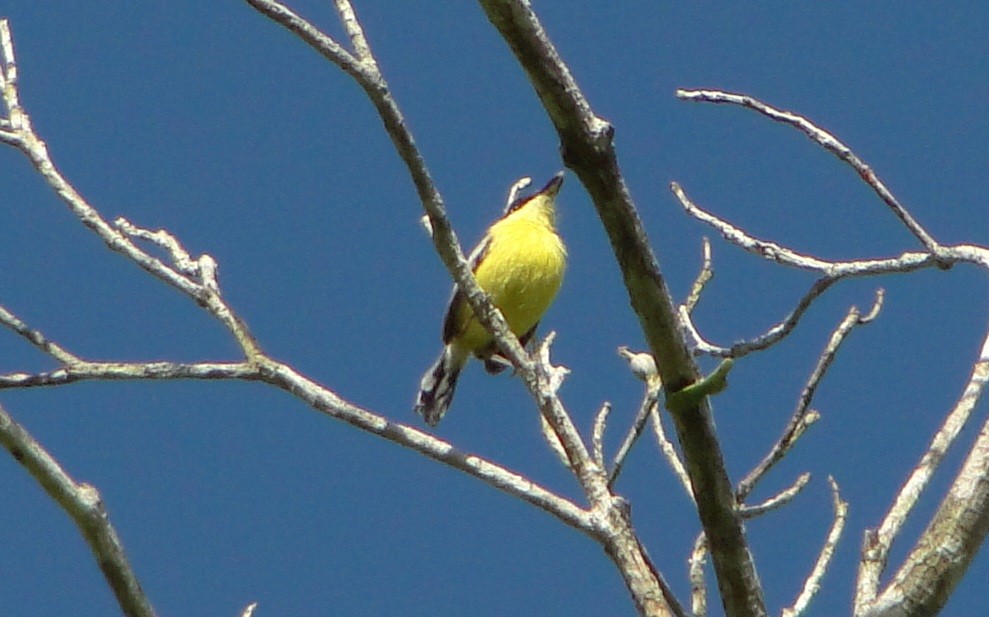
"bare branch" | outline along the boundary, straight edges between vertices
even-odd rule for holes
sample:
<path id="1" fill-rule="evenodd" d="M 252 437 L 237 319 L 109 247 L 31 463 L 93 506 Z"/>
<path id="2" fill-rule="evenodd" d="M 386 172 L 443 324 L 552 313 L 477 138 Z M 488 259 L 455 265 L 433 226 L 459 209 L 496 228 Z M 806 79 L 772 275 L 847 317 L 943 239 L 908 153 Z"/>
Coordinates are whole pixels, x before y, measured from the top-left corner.
<path id="1" fill-rule="evenodd" d="M 611 470 L 608 477 L 608 486 L 612 487 L 620 474 L 625 460 L 631 449 L 640 437 L 651 412 L 655 410 L 662 386 L 662 382 L 659 376 L 654 358 L 649 353 L 633 352 L 626 346 L 621 346 L 617 349 L 619 356 L 628 362 L 630 370 L 635 377 L 645 383 L 646 387 L 644 398 L 634 419 L 612 463 Z"/>
<path id="2" fill-rule="evenodd" d="M 857 307 L 851 307 L 846 316 L 834 331 L 819 358 L 799 398 L 793 413 L 782 435 L 764 458 L 739 484 L 736 490 L 736 496 L 741 504 L 761 478 L 787 454 L 806 430 L 810 426 L 819 419 L 819 414 L 808 409 L 818 386 L 830 367 L 841 345 L 854 327 L 869 323 L 878 315 L 883 303 L 884 293 L 880 288 L 876 294 L 874 304 L 865 317 L 860 316 Z"/>
<path id="3" fill-rule="evenodd" d="M 33 130 L 28 114 L 21 107 L 18 99 L 14 53 L 7 24 L 3 22 L 0 32 L 0 50 L 5 55 L 0 60 L 3 77 L 3 99 L 9 113 L 9 124 L 14 138 L 3 140 L 18 149 L 29 159 L 36 170 L 82 223 L 101 238 L 111 250 L 124 256 L 152 275 L 188 296 L 222 322 L 233 334 L 248 358 L 259 352 L 257 346 L 245 325 L 220 298 L 212 285 L 194 279 L 154 257 L 136 245 L 128 234 L 109 224 L 75 189 L 57 169 L 48 152 L 46 145 Z M 168 247 L 166 238 L 149 233 L 147 239 Z"/>
<path id="4" fill-rule="evenodd" d="M 45 337 L 40 331 L 32 329 L 4 307 L 0 306 L 0 325 L 8 328 L 24 338 L 44 353 L 50 356 L 62 364 L 78 362 L 79 358 Z"/>
<path id="5" fill-rule="evenodd" d="M 606 464 L 604 456 L 604 448 L 603 441 L 606 428 L 607 419 L 611 409 L 611 403 L 605 402 L 601 407 L 595 417 L 593 428 L 592 437 L 593 453 L 596 464 L 604 470 Z"/>
<path id="6" fill-rule="evenodd" d="M 707 589 L 704 569 L 709 551 L 705 534 L 701 532 L 695 540 L 691 555 L 688 561 L 689 567 L 689 578 L 691 585 L 691 605 L 693 617 L 707 617 Z"/>
<path id="7" fill-rule="evenodd" d="M 532 181 L 531 177 L 526 176 L 519 179 L 510 187 L 502 213 L 507 214 L 509 209 L 517 200 L 521 191 L 528 187 Z"/>
<path id="8" fill-rule="evenodd" d="M 989 531 L 989 420 L 983 426 L 974 444 L 933 518 L 888 586 L 868 609 L 869 617 L 891 617 L 895 616 L 918 617 L 938 614 L 946 604 L 977 554 Z M 982 366 L 980 380 L 984 382 L 989 376 L 989 367 Z"/>
<path id="9" fill-rule="evenodd" d="M 153 232 L 136 226 L 123 217 L 118 217 L 114 222 L 115 227 L 123 233 L 131 237 L 146 240 L 160 247 L 169 253 L 174 264 L 178 271 L 188 276 L 199 277 L 198 261 L 192 259 L 189 253 L 182 247 L 180 242 L 171 234 L 167 230 L 161 229 Z"/>
<path id="10" fill-rule="evenodd" d="M 0 375 L 0 390 L 18 388 L 61 386 L 83 381 L 102 380 L 120 381 L 194 379 L 198 380 L 221 379 L 256 380 L 260 378 L 258 368 L 249 363 L 194 363 L 190 364 L 166 362 L 135 363 L 78 361 L 52 371 L 32 374 L 26 373 L 12 373 Z"/>
<path id="11" fill-rule="evenodd" d="M 768 512 L 779 508 L 785 505 L 791 501 L 802 491 L 809 482 L 811 478 L 811 474 L 806 472 L 799 476 L 795 482 L 789 487 L 763 502 L 753 506 L 742 506 L 740 510 L 744 519 L 752 519 L 760 516 Z"/>
<path id="12" fill-rule="evenodd" d="M 691 480 L 681 459 L 673 444 L 667 436 L 664 427 L 660 410 L 654 405 L 650 416 L 652 420 L 652 424 L 657 443 L 672 469 L 682 485 L 691 501 L 695 501 L 694 492 L 691 485 Z"/>
<path id="13" fill-rule="evenodd" d="M 291 394 L 328 416 L 341 420 L 359 429 L 412 449 L 425 456 L 449 465 L 509 494 L 517 497 L 551 514 L 566 524 L 586 534 L 596 536 L 598 530 L 591 514 L 568 500 L 546 489 L 527 478 L 476 455 L 459 451 L 450 444 L 418 429 L 394 422 L 350 403 L 286 365 L 261 356 L 258 363 L 262 380 Z"/>
<path id="14" fill-rule="evenodd" d="M 361 62 L 333 39 L 322 32 L 311 23 L 303 18 L 281 3 L 268 0 L 244 0 L 249 4 L 264 15 L 288 29 L 349 75 L 360 80 L 364 68 Z"/>
<path id="15" fill-rule="evenodd" d="M 360 61 L 373 66 L 377 71 L 377 64 L 366 39 L 363 29 L 349 0 L 334 0 L 339 15 L 342 23 L 350 38 L 353 49 Z"/>
<path id="16" fill-rule="evenodd" d="M 20 136 L 19 132 L 27 122 L 29 127 L 29 118 L 26 118 L 20 105 L 17 87 L 18 74 L 17 65 L 9 23 L 6 19 L 0 19 L 0 89 L 2 93 L 3 103 L 7 110 L 7 116 L 0 124 L 0 139 L 6 143 L 19 147 Z"/>
<path id="17" fill-rule="evenodd" d="M 122 544 L 114 528 L 111 524 L 101 497 L 96 488 L 90 485 L 76 483 L 41 445 L 0 406 L 0 443 L 18 463 L 22 465 L 56 503 L 70 516 L 89 546 L 123 613 L 128 616 L 139 617 L 154 617 L 154 611 L 142 589 L 134 571 L 126 557 Z M 0 21 L 0 30 L 4 27 Z"/>
<path id="18" fill-rule="evenodd" d="M 989 376 L 989 335 L 987 335 L 979 359 L 975 364 L 967 384 L 961 396 L 933 438 L 929 447 L 895 499 L 890 509 L 877 529 L 867 531 L 859 571 L 855 600 L 856 612 L 874 602 L 878 593 L 880 577 L 885 569 L 892 545 L 947 452 L 970 417 L 981 396 Z M 985 438 L 981 436 L 970 454 L 971 465 L 978 465 L 976 458 L 978 445 Z M 959 485 L 957 479 L 952 491 Z"/>
<path id="19" fill-rule="evenodd" d="M 939 246 L 938 256 L 925 252 L 906 252 L 898 257 L 844 261 L 829 261 L 803 254 L 777 243 L 758 239 L 732 224 L 701 208 L 689 199 L 680 185 L 674 182 L 670 187 L 688 214 L 718 230 L 725 239 L 746 251 L 768 260 L 790 267 L 817 272 L 830 278 L 838 279 L 899 273 L 906 273 L 938 265 L 938 259 L 944 259 L 946 264 L 973 263 L 986 267 L 989 263 L 989 249 L 972 245 Z"/>
<path id="20" fill-rule="evenodd" d="M 820 128 L 804 117 L 790 112 L 777 109 L 749 96 L 712 90 L 681 90 L 675 92 L 678 99 L 690 101 L 735 104 L 758 112 L 778 122 L 784 123 L 799 129 L 814 141 L 852 167 L 858 174 L 878 195 L 931 254 L 936 256 L 939 252 L 939 245 L 909 213 L 906 209 L 880 180 L 869 166 L 862 161 L 853 151 L 828 132 Z"/>
<path id="21" fill-rule="evenodd" d="M 692 286 L 684 306 L 688 315 L 692 312 L 699 300 L 705 286 L 714 277 L 711 254 L 711 246 L 708 237 L 702 238 L 702 267 Z"/>
<path id="22" fill-rule="evenodd" d="M 765 333 L 753 339 L 736 343 L 729 347 L 722 347 L 707 342 L 700 334 L 694 325 L 688 312 L 682 306 L 680 313 L 685 329 L 693 340 L 695 353 L 723 357 L 739 358 L 754 352 L 765 350 L 779 342 L 793 331 L 814 300 L 821 296 L 836 281 L 828 278 L 821 278 L 816 281 L 800 300 L 792 311 L 780 322 L 772 327 Z"/>
<path id="23" fill-rule="evenodd" d="M 682 336 L 677 311 L 619 169 L 613 141 L 614 128 L 595 113 L 526 0 L 478 0 L 488 18 L 499 31 L 527 75 L 560 138 L 564 161 L 578 176 L 590 196 L 607 233 L 626 288 L 667 392 L 680 391 L 700 379 L 699 371 Z M 712 557 L 727 617 L 766 614 L 761 586 L 736 509 L 732 489 L 707 401 L 701 401 L 695 408 L 673 417 L 696 499 L 699 518 L 711 541 Z M 646 612 L 640 597 L 636 592 L 639 612 Z M 626 584 L 634 583 L 626 576 Z"/>
<path id="24" fill-rule="evenodd" d="M 637 441 L 643 430 L 651 412 L 656 408 L 658 391 L 647 391 L 632 424 L 616 454 L 612 463 L 608 479 L 608 486 L 612 488 L 623 468 L 625 460 L 633 446 Z"/>
<path id="25" fill-rule="evenodd" d="M 841 499 L 839 488 L 835 480 L 829 476 L 829 481 L 832 491 L 834 510 L 834 519 L 828 535 L 816 562 L 801 591 L 791 608 L 784 609 L 782 617 L 797 617 L 804 612 L 820 588 L 820 584 L 833 556 L 843 531 L 847 516 L 848 504 Z"/>

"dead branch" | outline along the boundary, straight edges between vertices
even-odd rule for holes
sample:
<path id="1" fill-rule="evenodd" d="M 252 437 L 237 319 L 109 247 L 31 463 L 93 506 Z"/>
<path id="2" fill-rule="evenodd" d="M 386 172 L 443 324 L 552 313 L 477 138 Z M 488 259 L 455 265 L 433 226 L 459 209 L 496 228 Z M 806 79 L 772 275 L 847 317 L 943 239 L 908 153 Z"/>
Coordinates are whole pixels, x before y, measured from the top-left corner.
<path id="1" fill-rule="evenodd" d="M 959 399 L 933 438 L 929 447 L 897 495 L 890 509 L 877 529 L 866 531 L 856 588 L 855 614 L 864 614 L 869 607 L 877 604 L 880 578 L 885 570 L 892 545 L 951 446 L 970 417 L 982 394 L 989 376 L 989 335 L 984 342 L 981 354 Z M 951 511 L 945 507 L 957 499 L 970 504 L 980 494 L 973 490 L 972 468 L 979 469 L 988 464 L 982 457 L 986 457 L 986 426 L 957 477 L 929 529 L 918 543 L 917 550 L 923 548 L 932 549 L 929 541 L 925 541 L 935 527 L 935 521 L 950 519 Z M 982 504 L 978 506 L 967 505 L 972 515 L 989 510 L 989 504 Z M 906 568 L 919 566 L 916 554 L 905 560 L 901 575 Z M 977 547 L 981 542 L 983 531 L 977 540 L 969 540 L 968 545 Z M 901 576 L 896 583 L 901 588 L 904 582 Z M 882 594 L 888 599 L 893 593 L 888 591 Z M 959 566 L 959 559 L 953 559 L 954 566 Z M 923 578 L 932 584 L 927 573 Z M 957 490 L 962 494 L 955 497 Z"/>
<path id="2" fill-rule="evenodd" d="M 832 491 L 834 510 L 834 518 L 825 542 L 810 574 L 806 580 L 800 593 L 792 606 L 783 610 L 782 617 L 797 617 L 804 612 L 820 588 L 820 583 L 827 570 L 844 529 L 847 516 L 848 504 L 841 499 L 838 485 L 834 479 L 829 476 L 829 481 Z"/>
<path id="3" fill-rule="evenodd" d="M 811 474 L 806 472 L 799 476 L 791 486 L 783 490 L 761 503 L 751 506 L 740 506 L 741 515 L 746 519 L 752 519 L 760 516 L 768 512 L 779 508 L 785 505 L 794 499 L 805 487 L 809 482 L 811 478 Z"/>
<path id="4" fill-rule="evenodd" d="M 679 90 L 675 94 L 682 100 L 690 101 L 735 104 L 758 112 L 778 122 L 784 123 L 799 129 L 827 150 L 852 167 L 865 182 L 869 185 L 931 254 L 938 255 L 939 245 L 927 231 L 922 228 L 867 164 L 862 161 L 853 151 L 831 134 L 817 126 L 806 118 L 788 111 L 779 110 L 750 96 L 714 90 Z"/>
<path id="5" fill-rule="evenodd" d="M 0 406 L 0 443 L 19 464 L 23 466 L 45 491 L 70 517 L 86 541 L 125 615 L 136 617 L 154 617 L 155 613 L 137 578 L 132 566 L 126 556 L 120 538 L 111 523 L 99 492 L 93 486 L 73 480 L 44 448 Z M 6 23 L 0 21 L 0 37 Z"/>
<path id="6" fill-rule="evenodd" d="M 809 407 L 817 388 L 829 369 L 841 345 L 854 327 L 871 322 L 877 315 L 882 306 L 884 294 L 879 289 L 873 306 L 867 315 L 861 316 L 857 308 L 853 306 L 846 316 L 833 332 L 806 384 L 788 423 L 781 436 L 761 462 L 740 482 L 736 490 L 737 499 L 742 503 L 761 478 L 786 455 L 809 427 L 819 419 L 819 413 L 812 411 Z"/>

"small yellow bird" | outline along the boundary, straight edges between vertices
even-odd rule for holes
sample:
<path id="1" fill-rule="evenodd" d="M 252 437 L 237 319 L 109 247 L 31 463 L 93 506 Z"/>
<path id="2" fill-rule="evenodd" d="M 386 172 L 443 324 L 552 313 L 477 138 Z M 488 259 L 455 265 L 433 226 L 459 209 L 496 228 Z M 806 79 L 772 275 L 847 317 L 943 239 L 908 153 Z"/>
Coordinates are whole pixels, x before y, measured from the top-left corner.
<path id="1" fill-rule="evenodd" d="M 531 338 L 540 320 L 560 289 L 566 267 L 566 249 L 555 228 L 555 201 L 565 174 L 560 172 L 542 189 L 531 196 L 517 199 L 509 205 L 503 217 L 492 225 L 470 256 L 469 262 L 478 284 L 489 296 L 493 305 L 499 309 L 511 330 L 524 346 Z M 451 403 L 458 377 L 471 355 L 483 360 L 488 373 L 497 374 L 511 364 L 499 354 L 492 336 L 479 322 L 461 290 L 455 285 L 443 322 L 442 339 L 445 346 L 439 358 L 423 376 L 414 409 L 430 427 L 438 424 Z"/>

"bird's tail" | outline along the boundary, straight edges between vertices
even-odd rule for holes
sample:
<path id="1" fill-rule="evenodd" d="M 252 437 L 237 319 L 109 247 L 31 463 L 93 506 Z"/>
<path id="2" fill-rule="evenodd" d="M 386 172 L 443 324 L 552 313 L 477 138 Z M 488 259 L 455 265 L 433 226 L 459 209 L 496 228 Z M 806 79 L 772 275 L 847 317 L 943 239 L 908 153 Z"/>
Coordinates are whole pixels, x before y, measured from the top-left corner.
<path id="1" fill-rule="evenodd" d="M 464 366 L 466 358 L 459 358 L 452 348 L 448 346 L 433 365 L 427 370 L 422 379 L 414 408 L 416 413 L 422 416 L 427 425 L 432 427 L 437 425 L 449 407 L 452 400 L 459 375 Z"/>

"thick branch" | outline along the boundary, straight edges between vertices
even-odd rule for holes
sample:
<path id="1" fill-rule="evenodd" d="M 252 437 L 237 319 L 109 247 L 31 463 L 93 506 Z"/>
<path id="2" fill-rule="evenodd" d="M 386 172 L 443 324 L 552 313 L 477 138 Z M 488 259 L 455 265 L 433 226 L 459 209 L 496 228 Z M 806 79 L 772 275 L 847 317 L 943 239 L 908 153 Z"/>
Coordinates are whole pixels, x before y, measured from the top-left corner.
<path id="1" fill-rule="evenodd" d="M 560 137 L 564 162 L 576 173 L 590 195 L 607 232 L 634 309 L 668 392 L 676 392 L 700 378 L 680 331 L 676 310 L 619 169 L 613 145 L 613 127 L 595 115 L 526 0 L 479 0 L 487 16 L 506 41 L 528 76 Z M 725 609 L 729 616 L 762 615 L 766 612 L 762 591 L 735 506 L 732 490 L 708 406 L 703 401 L 699 408 L 673 416 L 697 502 L 699 516 L 710 541 L 711 552 Z"/>
<path id="2" fill-rule="evenodd" d="M 861 614 L 871 617 L 919 617 L 937 614 L 942 609 L 973 560 L 989 531 L 989 422 L 987 422 L 931 522 L 890 584 L 873 605 Z M 983 380 L 987 371 L 983 368 Z"/>
<path id="3" fill-rule="evenodd" d="M 871 614 L 870 605 L 879 614 L 884 614 L 878 607 L 891 602 L 900 594 L 913 600 L 918 593 L 924 599 L 915 601 L 929 607 L 940 605 L 963 574 L 986 533 L 985 518 L 989 516 L 989 496 L 984 478 L 976 475 L 989 467 L 989 425 L 985 426 L 932 522 L 880 600 L 876 600 L 881 576 L 885 568 L 892 545 L 939 465 L 971 415 L 989 379 L 989 337 L 987 335 L 979 361 L 975 364 L 966 388 L 934 437 L 927 451 L 904 485 L 878 529 L 867 531 L 860 568 L 855 600 L 856 614 Z M 945 563 L 928 571 L 924 568 L 937 558 L 945 558 Z M 920 579 L 931 588 L 926 591 L 918 586 L 914 579 Z"/>

